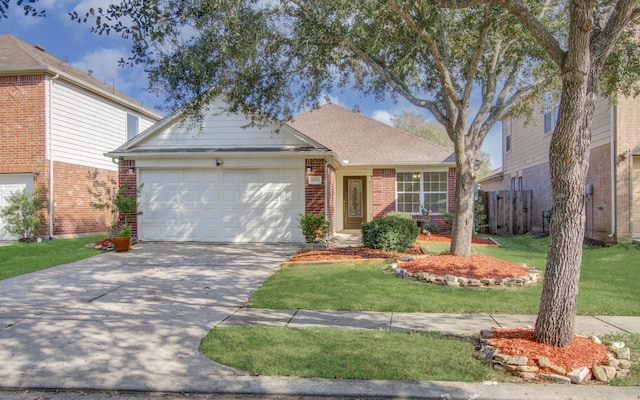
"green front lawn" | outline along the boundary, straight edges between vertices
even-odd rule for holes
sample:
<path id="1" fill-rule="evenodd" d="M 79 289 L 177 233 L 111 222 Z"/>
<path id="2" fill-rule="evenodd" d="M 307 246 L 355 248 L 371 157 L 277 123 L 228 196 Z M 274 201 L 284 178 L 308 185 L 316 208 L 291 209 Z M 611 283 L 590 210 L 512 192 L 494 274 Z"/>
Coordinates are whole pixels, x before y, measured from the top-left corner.
<path id="1" fill-rule="evenodd" d="M 322 265 L 286 265 L 268 279 L 250 300 L 251 306 L 258 308 L 381 311 L 410 312 L 482 313 L 537 314 L 541 291 L 541 283 L 528 288 L 458 288 L 442 286 L 395 278 L 385 265 L 365 265 L 329 263 Z M 578 313 L 584 315 L 640 315 L 640 280 L 634 278 L 639 273 L 640 248 L 635 245 L 623 245 L 606 248 L 585 248 L 578 300 Z M 474 246 L 473 251 L 516 263 L 522 263 L 543 271 L 545 266 L 547 239 L 536 239 L 526 235 L 496 238 L 504 247 Z M 427 243 L 428 251 L 437 253 L 442 245 Z"/>
<path id="2" fill-rule="evenodd" d="M 213 329 L 201 342 L 200 351 L 214 361 L 238 369 L 259 375 L 353 379 L 421 380 L 460 381 L 504 380 L 509 378 L 474 360 L 474 346 L 469 337 L 446 337 L 436 333 L 404 333 L 375 330 L 352 331 L 340 329 L 303 329 L 268 327 L 226 327 Z"/>
<path id="3" fill-rule="evenodd" d="M 97 250 L 85 247 L 86 244 L 105 238 L 94 236 L 71 239 L 59 239 L 37 243 L 24 243 L 18 242 L 3 246 L 0 246 L 0 280 L 6 279 L 55 266 L 80 260 L 99 254 Z"/>
<path id="4" fill-rule="evenodd" d="M 334 329 L 300 329 L 276 327 L 221 327 L 211 330 L 201 343 L 200 351 L 217 362 L 258 375 L 357 379 L 430 380 L 455 381 L 512 381 L 512 376 L 497 373 L 475 359 L 475 352 L 470 337 L 441 335 L 437 333 L 406 333 L 379 331 L 358 331 Z M 455 288 L 399 279 L 387 270 L 386 265 L 365 265 L 329 263 L 322 265 L 286 265 L 270 277 L 251 299 L 250 306 L 281 309 L 352 310 L 401 312 L 500 313 L 537 314 L 541 284 L 528 288 L 505 288 L 489 289 Z M 636 279 L 640 257 L 640 247 L 633 245 L 620 245 L 609 248 L 585 248 L 578 301 L 578 312 L 582 314 L 605 315 L 640 315 L 640 280 Z M 522 263 L 543 271 L 545 267 L 547 240 L 527 236 L 497 237 L 503 247 L 474 246 L 473 251 L 517 263 Z M 614 379 L 610 385 L 640 386 L 640 365 L 636 362 L 640 347 L 640 334 L 604 335 L 604 342 L 623 341 L 630 348 L 633 358 L 632 373 L 625 379 Z M 446 244 L 426 243 L 429 254 L 437 254 L 446 249 Z"/>

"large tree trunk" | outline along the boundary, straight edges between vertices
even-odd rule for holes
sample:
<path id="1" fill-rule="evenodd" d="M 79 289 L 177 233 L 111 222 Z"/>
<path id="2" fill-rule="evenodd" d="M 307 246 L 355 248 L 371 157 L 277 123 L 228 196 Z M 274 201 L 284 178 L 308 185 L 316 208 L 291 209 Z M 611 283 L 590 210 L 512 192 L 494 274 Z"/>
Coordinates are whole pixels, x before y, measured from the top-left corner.
<path id="1" fill-rule="evenodd" d="M 563 69 L 561 101 L 559 111 L 558 124 L 553 133 L 550 149 L 550 167 L 552 190 L 552 216 L 549 247 L 539 310 L 533 337 L 538 341 L 560 347 L 568 345 L 573 339 L 574 326 L 585 224 L 584 199 L 584 188 L 588 164 L 589 138 L 589 128 L 594 104 L 593 93 L 587 97 L 591 72 L 590 68 L 589 35 L 583 25 L 591 20 L 592 6 L 581 2 L 574 2 L 571 6 L 572 19 L 569 38 L 571 51 L 567 53 Z"/>
<path id="2" fill-rule="evenodd" d="M 474 225 L 474 207 L 475 175 L 472 167 L 466 157 L 459 157 L 456 155 L 456 188 L 454 217 L 452 229 L 452 237 L 450 249 L 451 254 L 458 256 L 468 257 L 471 253 L 471 244 Z"/>

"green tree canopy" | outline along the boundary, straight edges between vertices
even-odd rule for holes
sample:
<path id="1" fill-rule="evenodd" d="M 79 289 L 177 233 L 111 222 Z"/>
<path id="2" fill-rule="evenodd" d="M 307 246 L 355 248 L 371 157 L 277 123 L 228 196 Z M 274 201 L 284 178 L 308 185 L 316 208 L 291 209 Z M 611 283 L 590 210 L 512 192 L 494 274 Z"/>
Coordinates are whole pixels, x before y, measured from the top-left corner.
<path id="1" fill-rule="evenodd" d="M 256 123 L 289 118 L 306 107 L 318 105 L 324 96 L 343 90 L 355 90 L 378 99 L 401 96 L 416 106 L 428 110 L 445 129 L 455 148 L 457 178 L 455 211 L 451 251 L 458 255 L 470 255 L 473 226 L 473 189 L 476 177 L 475 160 L 484 137 L 506 110 L 528 103 L 556 79 L 550 60 L 544 50 L 507 10 L 490 5 L 458 10 L 441 10 L 427 2 L 367 0 L 283 0 L 276 2 L 253 0 L 171 0 L 160 2 L 145 2 L 137 0 L 90 10 L 85 15 L 71 14 L 78 21 L 94 21 L 93 30 L 98 33 L 118 33 L 133 40 L 132 55 L 122 63 L 144 63 L 149 73 L 152 88 L 165 92 L 171 109 L 186 105 L 186 114 L 198 116 L 213 98 L 222 98 L 229 106 L 229 111 L 250 114 Z M 479 96 L 478 107 L 471 108 L 472 94 Z"/>

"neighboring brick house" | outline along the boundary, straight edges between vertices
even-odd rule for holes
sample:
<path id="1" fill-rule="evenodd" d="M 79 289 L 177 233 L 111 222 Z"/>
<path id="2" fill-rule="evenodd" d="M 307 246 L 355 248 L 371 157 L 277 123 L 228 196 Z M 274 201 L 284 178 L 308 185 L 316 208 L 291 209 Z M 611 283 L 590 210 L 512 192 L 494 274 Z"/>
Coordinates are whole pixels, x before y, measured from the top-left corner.
<path id="1" fill-rule="evenodd" d="M 180 124 L 181 116 L 179 112 L 167 117 L 137 137 L 111 152 L 109 156 L 121 159 L 121 176 L 140 185 L 140 211 L 135 228 L 139 240 L 234 242 L 300 242 L 304 239 L 296 221 L 302 213 L 324 214 L 331 220 L 333 232 L 361 228 L 363 223 L 382 216 L 391 211 L 401 211 L 421 219 L 420 205 L 425 204 L 433 210 L 435 219 L 442 219 L 442 212 L 454 210 L 455 182 L 455 160 L 452 151 L 337 105 L 326 104 L 317 109 L 296 116 L 292 122 L 282 125 L 276 122 L 267 127 L 247 127 L 250 120 L 243 115 L 227 113 L 225 103 L 213 102 L 206 111 L 201 125 L 195 128 L 188 123 Z"/>
<path id="2" fill-rule="evenodd" d="M 15 190 L 40 188 L 47 206 L 44 212 L 46 227 L 40 234 L 47 236 L 61 236 L 106 232 L 104 212 L 95 209 L 88 204 L 93 200 L 87 190 L 94 184 L 87 175 L 97 169 L 102 179 L 117 178 L 118 165 L 103 154 L 120 145 L 160 119 L 161 115 L 127 96 L 114 90 L 98 80 L 47 53 L 43 48 L 31 45 L 10 35 L 0 35 L 0 208 L 6 204 L 6 197 Z M 0 240 L 12 238 L 4 229 L 4 223 L 0 219 Z"/>
<path id="3" fill-rule="evenodd" d="M 640 237 L 640 98 L 633 99 L 620 96 L 616 105 L 602 98 L 597 100 L 592 124 L 590 160 L 585 189 L 586 237 L 611 242 L 629 242 Z M 502 131 L 503 166 L 502 171 L 480 181 L 482 190 L 533 190 L 533 227 L 538 230 L 542 228 L 543 211 L 551 210 L 551 188 L 549 166 L 549 149 L 551 134 L 556 124 L 557 108 L 544 113 L 540 110 L 537 121 L 525 125 L 525 120 L 508 117 L 503 118 Z"/>

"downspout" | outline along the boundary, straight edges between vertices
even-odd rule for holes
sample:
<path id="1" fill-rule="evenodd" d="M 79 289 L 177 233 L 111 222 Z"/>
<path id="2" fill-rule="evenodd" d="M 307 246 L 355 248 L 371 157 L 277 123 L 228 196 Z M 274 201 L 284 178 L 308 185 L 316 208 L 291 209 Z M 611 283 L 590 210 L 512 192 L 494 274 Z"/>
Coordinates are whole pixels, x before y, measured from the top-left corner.
<path id="1" fill-rule="evenodd" d="M 52 101 L 53 81 L 59 78 L 59 74 L 57 72 L 49 81 L 48 93 L 47 94 L 48 98 L 46 103 L 47 111 L 47 118 L 45 118 L 45 131 L 48 138 L 49 166 L 49 238 L 51 241 L 54 237 L 54 177 L 53 146 L 52 117 Z"/>
<path id="2" fill-rule="evenodd" d="M 610 171 L 611 175 L 610 179 L 611 207 L 611 232 L 608 236 L 609 239 L 615 236 L 617 231 L 616 222 L 616 186 L 615 155 L 616 151 L 615 146 L 616 146 L 615 137 L 616 136 L 614 131 L 615 127 L 615 112 L 614 105 L 611 105 L 610 112 Z"/>

